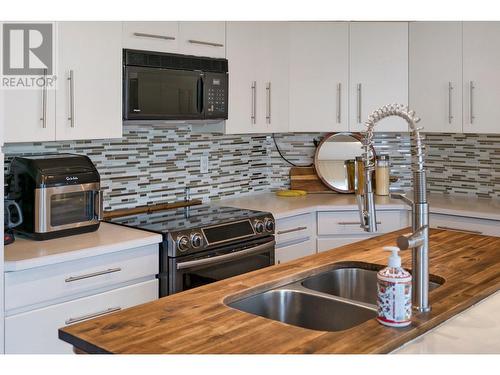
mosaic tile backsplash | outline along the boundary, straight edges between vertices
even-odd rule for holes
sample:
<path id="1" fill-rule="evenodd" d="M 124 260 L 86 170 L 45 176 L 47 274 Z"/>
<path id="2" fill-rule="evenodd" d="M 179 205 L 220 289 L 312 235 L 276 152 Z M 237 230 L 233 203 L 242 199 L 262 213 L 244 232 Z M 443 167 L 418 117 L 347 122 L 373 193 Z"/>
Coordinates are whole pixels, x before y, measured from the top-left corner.
<path id="1" fill-rule="evenodd" d="M 280 189 L 289 187 L 288 177 L 290 165 L 280 158 L 270 135 L 225 135 L 213 133 L 200 134 L 192 131 L 191 125 L 182 124 L 173 126 L 125 126 L 123 139 L 116 140 L 71 141 L 5 145 L 4 150 L 6 157 L 6 168 L 11 157 L 18 154 L 52 152 L 70 152 L 84 154 L 90 157 L 100 172 L 105 200 L 105 209 L 129 208 L 141 205 L 175 201 L 183 199 L 185 186 L 190 186 L 192 197 L 206 201 L 247 193 Z M 435 192 L 469 194 L 488 197 L 500 197 L 500 136 L 434 134 L 428 136 L 429 190 Z M 391 174 L 401 178 L 390 188 L 410 189 L 410 139 L 408 134 L 378 133 L 374 141 L 377 153 L 388 153 L 391 158 Z M 284 155 L 294 163 L 306 165 L 311 163 L 315 152 L 314 139 L 320 140 L 325 134 L 313 133 L 309 134 L 276 134 L 276 140 Z M 206 155 L 209 159 L 209 172 L 205 174 L 200 173 L 200 157 Z"/>

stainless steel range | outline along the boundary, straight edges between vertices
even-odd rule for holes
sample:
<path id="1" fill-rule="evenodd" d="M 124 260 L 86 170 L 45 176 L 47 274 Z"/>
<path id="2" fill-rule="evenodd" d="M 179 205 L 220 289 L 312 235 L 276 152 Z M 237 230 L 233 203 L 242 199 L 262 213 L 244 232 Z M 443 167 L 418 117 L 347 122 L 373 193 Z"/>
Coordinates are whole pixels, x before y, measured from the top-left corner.
<path id="1" fill-rule="evenodd" d="M 162 234 L 163 241 L 160 247 L 160 297 L 179 292 L 269 266 L 274 264 L 275 250 L 274 232 L 275 222 L 271 213 L 228 207 L 205 205 L 200 205 L 180 209 L 147 213 L 116 218 L 109 220 L 110 222 Z"/>

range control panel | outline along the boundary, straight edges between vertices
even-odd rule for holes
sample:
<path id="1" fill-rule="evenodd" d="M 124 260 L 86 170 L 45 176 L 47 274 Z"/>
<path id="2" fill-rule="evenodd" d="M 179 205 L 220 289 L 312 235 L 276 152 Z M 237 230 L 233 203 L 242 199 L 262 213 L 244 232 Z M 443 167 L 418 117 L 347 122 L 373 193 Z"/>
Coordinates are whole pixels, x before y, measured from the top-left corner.
<path id="1" fill-rule="evenodd" d="M 204 81 L 205 87 L 205 114 L 207 118 L 221 118 L 221 116 L 227 119 L 228 81 L 227 74 L 221 73 L 205 73 L 205 77 Z"/>

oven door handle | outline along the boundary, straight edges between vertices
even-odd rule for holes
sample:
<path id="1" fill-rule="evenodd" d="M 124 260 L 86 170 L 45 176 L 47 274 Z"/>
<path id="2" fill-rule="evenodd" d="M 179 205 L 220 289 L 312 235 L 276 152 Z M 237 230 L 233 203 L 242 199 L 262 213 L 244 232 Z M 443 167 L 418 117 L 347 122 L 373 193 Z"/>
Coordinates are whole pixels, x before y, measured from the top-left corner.
<path id="1" fill-rule="evenodd" d="M 214 257 L 206 258 L 197 260 L 182 262 L 177 264 L 177 270 L 181 270 L 200 266 L 204 266 L 213 265 L 246 256 L 259 253 L 267 249 L 267 250 L 275 245 L 275 240 L 254 247 L 247 249 L 226 254 Z"/>

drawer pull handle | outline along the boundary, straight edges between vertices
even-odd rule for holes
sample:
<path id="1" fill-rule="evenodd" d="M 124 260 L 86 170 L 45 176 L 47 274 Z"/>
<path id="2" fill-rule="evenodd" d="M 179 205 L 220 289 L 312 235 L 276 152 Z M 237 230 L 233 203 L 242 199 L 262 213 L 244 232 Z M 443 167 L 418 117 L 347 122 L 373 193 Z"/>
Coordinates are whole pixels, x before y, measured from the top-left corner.
<path id="1" fill-rule="evenodd" d="M 467 233 L 474 234 L 482 235 L 484 233 L 480 231 L 462 229 L 445 226 L 437 226 L 437 229 L 449 230 L 461 232 Z"/>
<path id="2" fill-rule="evenodd" d="M 138 32 L 134 32 L 133 35 L 138 37 L 142 37 L 158 39 L 171 40 L 175 40 L 176 38 L 171 36 L 154 34 L 144 33 Z"/>
<path id="3" fill-rule="evenodd" d="M 74 318 L 70 318 L 65 321 L 65 324 L 68 325 L 76 323 L 85 320 L 97 317 L 104 315 L 121 310 L 121 307 L 113 307 L 107 309 L 103 311 L 98 312 L 89 314 L 79 317 Z"/>
<path id="4" fill-rule="evenodd" d="M 118 272 L 122 270 L 121 268 L 117 267 L 118 268 L 114 268 L 96 272 L 88 274 L 76 276 L 72 276 L 65 279 L 65 282 L 72 282 L 80 280 L 94 277 L 111 273 Z"/>
<path id="5" fill-rule="evenodd" d="M 224 45 L 220 43 L 211 42 L 196 40 L 191 40 L 191 39 L 187 41 L 192 44 L 197 44 L 210 46 L 219 47 L 223 47 Z"/>
<path id="6" fill-rule="evenodd" d="M 277 234 L 280 235 L 295 232 L 305 230 L 308 228 L 304 226 L 300 226 L 300 227 L 290 229 L 281 231 L 278 231 Z"/>
<path id="7" fill-rule="evenodd" d="M 352 222 L 339 222 L 336 224 L 343 225 L 360 225 L 362 224 L 358 221 L 354 221 Z M 377 224 L 383 224 L 379 221 L 377 221 Z"/>

